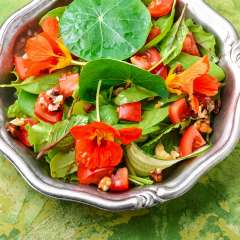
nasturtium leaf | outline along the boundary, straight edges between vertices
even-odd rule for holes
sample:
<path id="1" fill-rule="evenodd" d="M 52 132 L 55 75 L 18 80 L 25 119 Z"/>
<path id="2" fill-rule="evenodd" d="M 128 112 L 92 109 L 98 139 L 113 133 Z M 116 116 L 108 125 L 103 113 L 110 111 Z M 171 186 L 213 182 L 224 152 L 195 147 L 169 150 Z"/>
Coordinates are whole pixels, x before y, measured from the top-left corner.
<path id="1" fill-rule="evenodd" d="M 151 17 L 149 12 L 145 5 L 139 0 L 93 0 L 89 1 L 83 0 L 74 0 L 68 7 L 60 20 L 61 34 L 65 44 L 73 54 L 85 60 L 89 61 L 104 58 L 109 58 L 121 60 L 127 59 L 137 52 L 144 44 L 151 28 Z"/>
<path id="2" fill-rule="evenodd" d="M 116 60 L 104 59 L 89 62 L 86 66 L 83 67 L 81 74 L 81 78 L 79 84 L 79 95 L 81 99 L 86 101 L 93 102 L 95 101 L 98 82 L 100 80 L 102 80 L 101 90 L 103 90 L 129 82 L 131 82 L 136 85 L 143 87 L 154 92 L 161 97 L 164 98 L 168 97 L 168 92 L 166 87 L 165 82 L 161 77 L 154 75 L 129 63 Z"/>
<path id="3" fill-rule="evenodd" d="M 181 64 L 185 70 L 186 69 L 188 68 L 200 59 L 198 56 L 193 56 L 185 53 L 181 53 L 178 57 L 173 60 L 169 65 L 172 68 L 176 67 L 179 64 Z M 216 64 L 212 62 L 210 62 L 210 66 L 209 75 L 210 75 L 217 78 L 220 82 L 221 81 L 225 79 L 225 73 L 223 69 L 219 66 Z"/>
<path id="4" fill-rule="evenodd" d="M 120 105 L 128 103 L 137 102 L 144 100 L 144 99 L 157 96 L 157 94 L 156 93 L 145 88 L 143 88 L 138 86 L 134 86 L 123 91 L 118 94 L 118 96 L 114 99 L 114 103 L 117 105 Z"/>
<path id="5" fill-rule="evenodd" d="M 52 10 L 51 10 L 44 15 L 41 19 L 39 23 L 41 25 L 46 18 L 50 17 L 55 18 L 56 16 L 59 20 L 61 18 L 66 8 L 67 7 L 60 7 L 56 8 Z"/>

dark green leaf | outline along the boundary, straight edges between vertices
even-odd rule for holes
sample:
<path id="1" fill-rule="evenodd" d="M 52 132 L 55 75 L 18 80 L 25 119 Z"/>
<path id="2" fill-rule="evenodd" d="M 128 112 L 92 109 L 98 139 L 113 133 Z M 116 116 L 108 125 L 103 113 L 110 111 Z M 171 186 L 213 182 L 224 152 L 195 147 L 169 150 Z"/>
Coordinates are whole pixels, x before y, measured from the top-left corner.
<path id="1" fill-rule="evenodd" d="M 27 116 L 34 117 L 34 109 L 37 98 L 37 96 L 32 94 L 25 91 L 20 91 L 18 95 L 18 100 L 19 108 L 23 114 L 26 114 Z"/>
<path id="2" fill-rule="evenodd" d="M 175 150 L 175 148 L 179 146 L 180 139 L 181 135 L 179 134 L 179 130 L 177 129 L 175 129 L 169 133 L 164 135 L 161 139 L 161 143 L 162 143 L 166 152 L 171 153 L 171 151 Z"/>
<path id="3" fill-rule="evenodd" d="M 117 124 L 119 120 L 118 118 L 118 114 L 116 109 L 117 108 L 111 105 L 105 105 L 100 107 L 100 115 L 101 121 L 111 125 L 113 125 Z M 90 121 L 97 121 L 96 115 L 96 111 L 92 111 L 94 112 L 91 112 L 89 116 L 90 116 Z"/>
<path id="4" fill-rule="evenodd" d="M 57 8 L 56 8 L 50 11 L 44 15 L 41 19 L 39 23 L 41 25 L 44 20 L 49 17 L 56 17 L 60 19 L 61 18 L 63 14 L 66 9 L 66 7 L 59 7 Z"/>
<path id="5" fill-rule="evenodd" d="M 189 68 L 189 67 L 200 59 L 198 56 L 193 56 L 185 53 L 181 53 L 175 60 L 170 63 L 170 67 L 173 68 L 178 64 L 181 64 L 184 68 L 185 69 Z M 209 73 L 210 75 L 215 77 L 220 81 L 224 80 L 225 78 L 225 74 L 222 68 L 221 68 L 216 64 L 212 62 L 210 64 L 210 69 Z"/>
<path id="6" fill-rule="evenodd" d="M 175 11 L 176 0 L 174 0 L 174 4 L 171 12 L 169 15 L 161 17 L 157 20 L 154 22 L 154 26 L 159 27 L 161 32 L 160 35 L 159 35 L 153 39 L 143 47 L 145 48 L 143 49 L 147 49 L 152 47 L 155 46 L 162 41 L 169 32 L 170 31 L 174 21 Z"/>
<path id="7" fill-rule="evenodd" d="M 186 22 L 186 24 L 189 29 L 193 34 L 196 41 L 200 48 L 200 51 L 202 55 L 208 55 L 210 60 L 213 62 L 218 62 L 219 60 L 217 56 L 216 55 L 216 49 L 215 51 L 216 41 L 215 36 L 211 33 L 205 31 L 201 25 L 196 24 L 191 20 L 193 19 L 187 19 Z"/>
<path id="8" fill-rule="evenodd" d="M 71 152 L 64 153 L 60 152 L 55 155 L 51 160 L 50 164 L 51 176 L 54 178 L 64 178 L 64 177 L 73 173 L 77 171 L 77 167 L 75 159 L 75 152 L 73 151 L 69 151 Z"/>
<path id="9" fill-rule="evenodd" d="M 145 88 L 143 88 L 138 86 L 134 86 L 123 91 L 118 94 L 118 95 L 114 100 L 115 104 L 118 105 L 126 104 L 127 103 L 138 102 L 151 97 L 157 96 L 158 94 Z"/>
<path id="10" fill-rule="evenodd" d="M 149 5 L 152 1 L 153 0 L 142 0 L 142 1 L 145 5 Z"/>
<path id="11" fill-rule="evenodd" d="M 137 67 L 131 64 L 125 62 L 114 60 L 107 59 L 103 59 L 90 62 L 82 68 L 79 91 L 80 98 L 87 101 L 91 102 L 95 101 L 97 86 L 99 80 L 102 80 L 102 85 L 101 90 L 108 89 L 113 86 L 117 86 L 123 84 L 127 82 L 131 82 L 135 84 L 148 89 L 157 93 L 160 97 L 164 98 L 168 97 L 168 92 L 166 88 L 165 81 L 161 78 Z"/>
<path id="12" fill-rule="evenodd" d="M 88 122 L 88 117 L 83 115 L 77 115 L 75 116 L 74 116 L 70 119 L 69 120 L 67 119 L 63 121 L 57 123 L 53 125 L 51 129 L 49 138 L 48 143 L 49 144 L 56 142 L 60 139 L 64 137 L 67 133 L 69 133 L 71 128 L 78 125 L 86 125 Z"/>
<path id="13" fill-rule="evenodd" d="M 183 10 L 183 11 L 177 22 L 174 24 L 170 31 L 162 41 L 160 45 L 160 50 L 161 56 L 164 60 L 164 64 L 166 65 L 174 59 L 181 53 L 183 46 L 184 41 L 189 31 L 187 27 L 183 18 L 184 18 L 184 14 L 185 10 Z"/>
<path id="14" fill-rule="evenodd" d="M 132 1 L 118 0 L 105 1 L 93 0 L 89 1 L 83 0 L 74 0 L 68 7 L 60 21 L 62 36 L 65 44 L 73 54 L 88 61 L 104 58 L 109 58 L 121 60 L 129 58 L 139 50 L 144 44 L 151 28 L 151 17 L 149 11 L 140 0 L 130 0 Z"/>

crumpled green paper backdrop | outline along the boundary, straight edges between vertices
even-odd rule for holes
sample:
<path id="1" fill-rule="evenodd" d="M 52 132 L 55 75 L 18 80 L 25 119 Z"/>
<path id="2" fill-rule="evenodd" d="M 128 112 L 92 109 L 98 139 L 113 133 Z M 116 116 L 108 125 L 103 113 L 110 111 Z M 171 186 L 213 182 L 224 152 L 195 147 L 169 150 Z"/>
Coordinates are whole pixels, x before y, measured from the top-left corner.
<path id="1" fill-rule="evenodd" d="M 240 144 L 235 151 L 227 159 L 212 170 L 206 176 L 202 177 L 198 184 L 189 192 L 182 197 L 160 206 L 155 207 L 151 209 L 134 212 L 124 213 L 109 213 L 79 204 L 66 202 L 50 199 L 35 192 L 25 183 L 10 163 L 2 158 L 0 158 L 0 240 L 73 240 L 82 239 L 93 240 L 98 239 L 103 240 L 108 239 L 117 240 L 119 239 L 130 240 L 160 239 L 167 240 L 240 240 Z M 208 0 L 207 2 L 223 15 L 235 24 L 236 28 L 240 31 L 240 0 Z M 0 23 L 13 12 L 28 2 L 27 0 L 0 0 Z"/>

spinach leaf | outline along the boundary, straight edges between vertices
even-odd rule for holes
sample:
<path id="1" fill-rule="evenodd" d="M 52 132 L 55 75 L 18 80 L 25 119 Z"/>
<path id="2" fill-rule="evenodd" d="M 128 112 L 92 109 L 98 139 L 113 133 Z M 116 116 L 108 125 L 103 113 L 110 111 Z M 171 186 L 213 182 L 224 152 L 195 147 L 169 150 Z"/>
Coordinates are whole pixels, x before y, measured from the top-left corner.
<path id="1" fill-rule="evenodd" d="M 168 65 L 172 68 L 174 68 L 177 64 L 181 64 L 184 68 L 185 69 L 189 68 L 190 66 L 199 60 L 199 58 L 198 56 L 194 56 L 184 53 L 182 53 Z M 225 79 L 225 74 L 222 68 L 220 67 L 216 64 L 212 62 L 210 64 L 210 68 L 209 75 L 216 77 L 219 81 L 221 81 Z"/>
<path id="2" fill-rule="evenodd" d="M 86 125 L 88 122 L 88 117 L 83 115 L 74 115 L 76 116 L 72 116 L 69 120 L 67 119 L 63 121 L 57 123 L 53 125 L 51 129 L 49 138 L 48 143 L 50 144 L 59 141 L 59 139 L 61 139 L 69 133 L 71 128 L 78 125 Z"/>
<path id="3" fill-rule="evenodd" d="M 44 122 L 41 122 L 37 124 L 32 126 L 28 125 L 27 124 L 26 128 L 28 132 L 28 139 L 31 145 L 33 145 L 34 149 L 34 152 L 39 152 L 40 148 L 47 143 L 49 139 L 49 135 L 52 127 L 52 125 Z"/>
<path id="4" fill-rule="evenodd" d="M 200 48 L 200 51 L 202 55 L 208 55 L 210 60 L 215 63 L 219 61 L 219 59 L 216 55 L 216 49 L 215 51 L 216 41 L 215 36 L 211 33 L 204 31 L 203 27 L 200 25 L 196 24 L 191 20 L 193 19 L 187 19 L 186 22 L 186 24 L 189 29 L 193 34 L 196 41 Z"/>
<path id="5" fill-rule="evenodd" d="M 74 0 L 68 7 L 60 20 L 61 34 L 65 44 L 72 53 L 77 56 L 88 61 L 104 58 L 109 58 L 121 60 L 127 59 L 137 52 L 144 44 L 151 28 L 151 17 L 149 11 L 140 0 L 130 0 L 132 1 L 118 0 L 105 1 L 93 0 L 89 1 L 83 0 Z"/>
<path id="6" fill-rule="evenodd" d="M 118 114 L 116 109 L 117 108 L 111 105 L 105 105 L 100 107 L 100 117 L 101 121 L 106 123 L 110 125 L 114 125 L 118 123 L 119 119 L 118 118 Z M 96 111 L 94 111 L 89 114 L 90 120 L 91 121 L 97 121 L 96 115 Z"/>
<path id="7" fill-rule="evenodd" d="M 114 103 L 117 105 L 120 105 L 128 103 L 137 102 L 148 98 L 157 96 L 157 94 L 156 93 L 145 88 L 143 88 L 138 86 L 134 86 L 123 91 L 118 94 L 118 96 L 114 99 Z"/>
<path id="8" fill-rule="evenodd" d="M 153 0 L 142 0 L 142 1 L 145 5 L 149 5 L 152 1 Z"/>
<path id="9" fill-rule="evenodd" d="M 124 62 L 116 60 L 103 59 L 90 62 L 82 68 L 81 77 L 79 84 L 79 95 L 81 99 L 91 102 L 95 101 L 96 92 L 99 79 L 102 80 L 102 84 L 101 88 L 102 90 L 111 88 L 113 86 L 117 86 L 129 82 L 146 88 L 157 93 L 160 97 L 164 98 L 168 97 L 168 92 L 164 80 L 160 77 L 152 74 L 131 64 Z"/>
<path id="10" fill-rule="evenodd" d="M 50 164 L 51 176 L 54 178 L 63 178 L 77 171 L 77 167 L 75 159 L 75 151 L 69 151 L 71 152 L 64 153 L 60 152 L 55 155 L 51 160 Z"/>
<path id="11" fill-rule="evenodd" d="M 164 60 L 164 64 L 166 65 L 174 59 L 181 53 L 183 46 L 184 41 L 189 31 L 186 25 L 184 20 L 184 16 L 186 8 L 186 4 L 183 11 L 181 15 L 178 20 L 173 26 L 170 31 L 160 44 L 160 50 L 161 56 Z"/>
<path id="12" fill-rule="evenodd" d="M 35 104 L 37 100 L 37 96 L 33 94 L 29 93 L 25 91 L 20 91 L 18 95 L 18 102 L 19 108 L 23 114 L 26 114 L 28 116 L 33 117 L 35 116 L 34 112 Z"/>
<path id="13" fill-rule="evenodd" d="M 61 18 L 63 14 L 66 9 L 66 7 L 59 7 L 57 8 L 56 8 L 46 13 L 41 19 L 39 23 L 41 25 L 46 18 L 51 17 L 53 18 L 56 17 L 60 19 Z"/>
<path id="14" fill-rule="evenodd" d="M 58 85 L 58 81 L 61 76 L 65 71 L 66 73 L 66 69 L 64 70 L 60 70 L 55 72 L 51 74 L 47 74 L 36 77 L 30 77 L 23 81 L 19 83 L 14 83 L 6 85 L 0 85 L 0 88 L 5 88 L 14 87 L 19 90 L 23 90 L 29 93 L 36 94 L 38 94 L 45 91 L 50 89 Z"/>
<path id="15" fill-rule="evenodd" d="M 175 11 L 176 1 L 177 0 L 174 0 L 174 2 L 172 10 L 170 14 L 166 16 L 161 17 L 157 20 L 154 22 L 154 26 L 159 27 L 161 32 L 160 35 L 159 35 L 153 39 L 148 43 L 144 46 L 144 49 L 147 49 L 152 47 L 155 46 L 162 41 L 169 32 L 170 31 L 172 26 L 174 22 Z"/>

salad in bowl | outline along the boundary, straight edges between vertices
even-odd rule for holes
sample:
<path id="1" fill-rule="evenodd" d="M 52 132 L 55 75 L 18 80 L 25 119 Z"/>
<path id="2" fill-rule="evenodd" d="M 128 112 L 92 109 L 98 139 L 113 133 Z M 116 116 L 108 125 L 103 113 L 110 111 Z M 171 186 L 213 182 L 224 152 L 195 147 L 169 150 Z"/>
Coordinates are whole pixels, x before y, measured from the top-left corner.
<path id="1" fill-rule="evenodd" d="M 87 185 L 96 185 L 100 191 L 120 192 L 128 190 L 132 186 L 141 186 L 159 183 L 168 175 L 167 169 L 182 161 L 202 155 L 211 147 L 211 135 L 213 131 L 214 116 L 221 110 L 221 90 L 224 85 L 225 73 L 218 63 L 219 59 L 216 53 L 216 40 L 214 35 L 192 20 L 185 17 L 187 4 L 178 15 L 176 0 L 150 1 L 133 0 L 129 1 L 117 0 L 91 1 L 75 0 L 67 6 L 55 8 L 42 17 L 39 23 L 39 29 L 26 39 L 22 47 L 14 57 L 14 68 L 12 73 L 16 80 L 0 88 L 16 88 L 16 101 L 9 108 L 7 113 L 9 120 L 5 127 L 12 136 L 31 149 L 36 156 L 36 161 L 44 160 L 48 163 L 51 177 Z"/>

